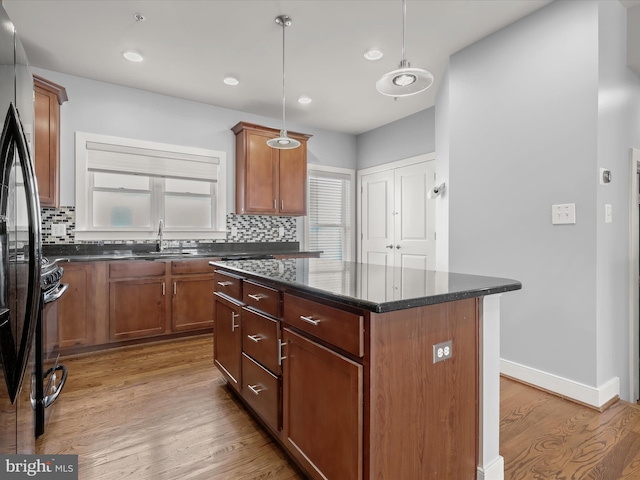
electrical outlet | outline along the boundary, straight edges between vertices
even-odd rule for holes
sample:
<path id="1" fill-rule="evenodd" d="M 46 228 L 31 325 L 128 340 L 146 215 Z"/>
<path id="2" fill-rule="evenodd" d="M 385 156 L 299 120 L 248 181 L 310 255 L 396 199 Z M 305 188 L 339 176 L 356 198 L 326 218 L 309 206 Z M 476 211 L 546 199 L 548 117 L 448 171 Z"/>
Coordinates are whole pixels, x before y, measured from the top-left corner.
<path id="1" fill-rule="evenodd" d="M 452 358 L 452 340 L 433 345 L 433 364 Z"/>
<path id="2" fill-rule="evenodd" d="M 51 229 L 52 235 L 57 237 L 61 237 L 66 235 L 66 225 L 64 224 L 52 224 Z"/>
<path id="3" fill-rule="evenodd" d="M 282 237 L 284 236 L 285 232 L 284 226 L 280 226 L 279 229 L 279 236 Z"/>

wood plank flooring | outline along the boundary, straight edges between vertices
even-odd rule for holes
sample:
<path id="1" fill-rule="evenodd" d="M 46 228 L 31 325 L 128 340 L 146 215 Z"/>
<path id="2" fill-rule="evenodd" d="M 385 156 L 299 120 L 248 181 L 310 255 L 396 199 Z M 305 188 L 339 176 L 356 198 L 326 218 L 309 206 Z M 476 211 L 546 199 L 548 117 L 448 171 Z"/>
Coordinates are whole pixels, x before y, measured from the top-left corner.
<path id="1" fill-rule="evenodd" d="M 218 480 L 254 479 L 291 480 L 305 478 L 227 389 L 212 361 L 212 338 L 201 337 L 103 352 L 64 360 L 69 369 L 69 380 L 56 405 L 46 433 L 37 443 L 38 453 L 66 453 L 79 455 L 79 478 L 85 480 L 131 479 L 136 480 Z M 620 401 L 602 414 L 503 377 L 501 382 L 501 453 L 505 459 L 505 479 L 510 480 L 620 480 L 640 480 L 640 407 Z M 392 480 L 433 480 L 429 479 L 387 479 Z"/>

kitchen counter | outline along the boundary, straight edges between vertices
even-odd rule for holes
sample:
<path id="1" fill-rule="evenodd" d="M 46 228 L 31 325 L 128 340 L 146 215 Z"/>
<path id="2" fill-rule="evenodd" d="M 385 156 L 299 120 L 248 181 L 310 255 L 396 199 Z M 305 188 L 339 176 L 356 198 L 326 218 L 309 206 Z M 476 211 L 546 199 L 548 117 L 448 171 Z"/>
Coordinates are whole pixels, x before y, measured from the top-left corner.
<path id="1" fill-rule="evenodd" d="M 308 256 L 319 255 L 320 252 L 300 251 L 298 242 L 237 243 L 206 243 L 193 246 L 178 248 L 166 248 L 161 252 L 154 251 L 154 244 L 110 244 L 106 245 L 90 244 L 43 245 L 43 255 L 51 260 L 64 258 L 72 262 L 125 260 L 158 260 L 167 259 L 226 258 L 276 256 Z"/>
<path id="2" fill-rule="evenodd" d="M 219 261 L 208 262 L 218 277 L 214 299 L 219 307 L 217 333 L 238 336 L 239 340 L 225 338 L 215 363 L 249 406 L 255 406 L 257 392 L 267 384 L 254 378 L 256 361 L 251 358 L 252 343 L 242 339 L 246 337 L 256 341 L 278 338 L 283 357 L 281 376 L 269 377 L 281 382 L 284 400 L 273 404 L 269 429 L 296 461 L 313 478 L 440 478 L 500 480 L 504 477 L 504 460 L 499 454 L 500 356 L 500 294 L 522 289 L 521 283 L 511 279 L 345 262 L 316 258 Z M 256 312 L 266 309 L 280 320 L 275 332 L 253 332 Z M 327 423 L 337 410 L 350 412 L 348 429 Z M 335 387 L 339 379 L 351 379 L 350 386 Z M 257 415 L 264 420 L 264 405 L 258 405 Z M 277 427 L 278 409 L 282 411 L 282 428 Z M 240 345 L 229 357 L 228 345 Z M 310 399 L 323 399 L 306 408 Z M 357 433 L 347 438 L 342 430 Z M 336 473 L 336 464 L 346 468 Z M 324 446 L 318 448 L 319 437 Z"/>
<path id="3" fill-rule="evenodd" d="M 425 270 L 404 269 L 400 268 L 316 258 L 285 259 L 284 260 L 268 259 L 229 261 L 210 261 L 213 267 L 220 266 L 238 273 L 255 277 L 281 288 L 291 287 L 301 291 L 344 304 L 380 313 L 501 293 L 521 289 L 521 282 L 509 279 Z M 396 288 L 379 288 L 390 283 L 388 279 L 404 279 L 406 285 Z"/>

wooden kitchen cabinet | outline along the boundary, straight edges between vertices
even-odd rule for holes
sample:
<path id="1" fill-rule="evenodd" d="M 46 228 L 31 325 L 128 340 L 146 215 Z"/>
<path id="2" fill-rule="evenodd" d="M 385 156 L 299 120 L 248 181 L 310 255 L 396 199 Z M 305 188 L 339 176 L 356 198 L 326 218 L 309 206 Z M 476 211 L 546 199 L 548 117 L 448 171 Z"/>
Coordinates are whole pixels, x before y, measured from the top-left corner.
<path id="1" fill-rule="evenodd" d="M 307 158 L 307 141 L 311 135 L 288 132 L 289 137 L 299 140 L 301 144 L 298 148 L 287 150 L 273 149 L 266 144 L 267 140 L 280 136 L 279 130 L 244 122 L 240 122 L 232 128 L 236 138 L 236 214 L 289 215 L 306 215 Z"/>
<path id="2" fill-rule="evenodd" d="M 59 108 L 68 98 L 65 88 L 39 76 L 34 74 L 34 162 L 40 202 L 41 206 L 59 207 L 59 177 L 60 163 L 59 155 L 60 113 Z"/>
<path id="3" fill-rule="evenodd" d="M 167 289 L 164 262 L 140 261 L 128 261 L 126 262 L 112 262 L 109 266 L 109 323 L 111 340 L 121 340 L 158 335 L 165 333 L 168 329 L 167 322 Z"/>
<path id="4" fill-rule="evenodd" d="M 286 357 L 283 363 L 283 426 L 282 439 L 290 452 L 316 479 L 358 480 L 362 478 L 363 456 L 363 366 L 356 363 L 284 327 L 283 336 Z"/>
<path id="5" fill-rule="evenodd" d="M 58 306 L 58 341 L 61 349 L 80 346 L 86 346 L 94 344 L 96 339 L 96 303 L 98 299 L 96 295 L 96 281 L 98 277 L 96 273 L 96 267 L 95 263 L 75 262 L 63 264 L 64 274 L 61 283 L 68 284 L 68 289 L 57 302 Z"/>
<path id="6" fill-rule="evenodd" d="M 214 323 L 214 362 L 218 367 L 228 382 L 239 393 L 242 387 L 241 383 L 242 379 L 242 346 L 241 313 L 242 304 L 217 292 L 214 295 L 215 318 Z"/>
<path id="7" fill-rule="evenodd" d="M 214 311 L 213 293 L 214 289 L 214 276 L 208 259 L 200 259 L 191 261 L 171 261 L 171 284 L 172 288 L 171 309 L 171 332 L 179 332 L 209 328 L 213 327 Z"/>

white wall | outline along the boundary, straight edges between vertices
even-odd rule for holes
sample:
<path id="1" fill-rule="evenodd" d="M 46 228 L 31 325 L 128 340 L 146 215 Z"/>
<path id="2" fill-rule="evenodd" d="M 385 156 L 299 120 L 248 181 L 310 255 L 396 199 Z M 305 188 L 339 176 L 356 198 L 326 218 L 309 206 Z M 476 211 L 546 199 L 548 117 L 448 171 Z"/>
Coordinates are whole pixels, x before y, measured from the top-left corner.
<path id="1" fill-rule="evenodd" d="M 625 9 L 617 2 L 569 1 L 555 2 L 450 57 L 446 101 L 436 105 L 437 159 L 449 173 L 449 266 L 451 271 L 508 277 L 522 281 L 523 289 L 502 297 L 501 357 L 518 365 L 593 391 L 618 377 L 621 382 L 621 397 L 628 397 L 628 226 L 628 150 L 632 141 L 628 125 L 638 125 L 638 81 L 625 67 Z M 551 225 L 551 204 L 576 203 L 577 219 L 576 225 Z M 601 166 L 614 170 L 614 183 L 600 187 L 597 173 Z M 604 225 L 604 203 L 614 204 L 614 223 Z M 610 103 L 617 96 L 633 103 Z"/>
<path id="2" fill-rule="evenodd" d="M 409 116 L 357 136 L 357 169 L 360 170 L 427 153 L 435 152 L 435 108 L 433 107 L 421 111 Z"/>
<path id="3" fill-rule="evenodd" d="M 240 121 L 246 121 L 276 128 L 281 128 L 281 120 L 264 117 L 102 82 L 35 68 L 34 72 L 66 88 L 69 99 L 61 108 L 61 125 L 60 154 L 61 158 L 60 201 L 63 206 L 75 206 L 74 147 L 74 132 L 79 131 L 220 150 L 227 152 L 228 168 L 227 210 L 232 213 L 235 208 L 235 140 L 230 128 Z M 308 142 L 308 163 L 356 169 L 356 136 L 312 128 L 288 122 L 286 129 L 314 135 Z"/>

